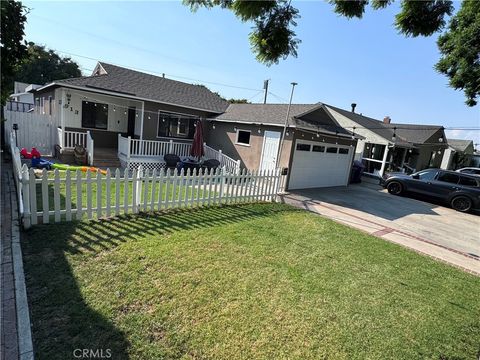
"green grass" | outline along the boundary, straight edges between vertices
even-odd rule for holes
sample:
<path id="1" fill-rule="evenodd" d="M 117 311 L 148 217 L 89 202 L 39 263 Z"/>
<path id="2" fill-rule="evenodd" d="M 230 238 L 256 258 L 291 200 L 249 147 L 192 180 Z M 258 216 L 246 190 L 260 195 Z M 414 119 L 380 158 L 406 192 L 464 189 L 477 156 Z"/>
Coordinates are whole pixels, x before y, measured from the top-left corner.
<path id="1" fill-rule="evenodd" d="M 480 348 L 480 279 L 439 262 L 313 214 L 278 204 L 258 204 L 195 209 L 154 215 L 128 216 L 110 220 L 43 225 L 32 228 L 23 239 L 24 260 L 37 359 L 70 359 L 75 348 L 111 349 L 113 359 L 435 359 L 477 359 Z"/>

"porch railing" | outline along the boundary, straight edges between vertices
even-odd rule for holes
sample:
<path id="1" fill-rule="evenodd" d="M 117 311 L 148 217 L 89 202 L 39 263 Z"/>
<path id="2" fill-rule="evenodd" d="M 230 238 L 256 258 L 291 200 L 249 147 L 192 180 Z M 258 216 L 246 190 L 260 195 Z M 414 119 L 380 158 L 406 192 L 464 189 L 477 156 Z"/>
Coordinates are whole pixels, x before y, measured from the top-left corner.
<path id="1" fill-rule="evenodd" d="M 62 128 L 58 128 L 57 131 L 58 139 L 57 139 L 59 147 L 66 149 L 73 149 L 76 145 L 80 145 L 86 148 L 87 144 L 87 132 L 66 131 L 68 130 L 63 131 Z"/>
<path id="2" fill-rule="evenodd" d="M 86 137 L 86 147 L 88 159 L 88 163 L 91 167 L 93 165 L 94 153 L 94 142 L 90 132 L 88 131 L 87 130 Z"/>
<path id="3" fill-rule="evenodd" d="M 141 140 L 128 137 L 124 137 L 119 134 L 118 137 L 118 156 L 129 162 L 133 158 L 131 157 L 144 158 L 161 157 L 167 154 L 175 154 L 181 157 L 185 157 L 190 155 L 191 143 L 170 141 Z M 226 170 L 230 172 L 238 173 L 240 169 L 240 160 L 235 160 L 224 154 L 223 154 L 221 150 L 215 150 L 204 143 L 205 158 L 212 159 L 216 159 L 220 161 L 221 167 L 225 167 Z"/>

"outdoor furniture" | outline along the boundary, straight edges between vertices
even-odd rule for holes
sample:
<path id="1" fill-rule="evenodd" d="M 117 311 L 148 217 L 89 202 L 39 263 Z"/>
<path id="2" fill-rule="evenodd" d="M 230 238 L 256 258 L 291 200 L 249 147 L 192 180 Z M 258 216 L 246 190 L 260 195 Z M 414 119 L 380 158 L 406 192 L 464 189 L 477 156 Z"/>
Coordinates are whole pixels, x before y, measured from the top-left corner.
<path id="1" fill-rule="evenodd" d="M 193 172 L 197 170 L 201 167 L 201 163 L 199 161 L 187 158 L 181 161 L 181 166 L 179 170 L 184 169 L 184 173 L 185 173 L 190 169 L 192 173 Z"/>
<path id="2" fill-rule="evenodd" d="M 168 154 L 164 155 L 164 160 L 166 163 L 166 167 L 169 169 L 173 168 L 177 168 L 177 164 L 181 161 L 179 156 L 174 154 Z"/>
<path id="3" fill-rule="evenodd" d="M 214 159 L 207 159 L 209 160 L 205 160 L 202 165 L 202 168 L 206 169 L 210 172 L 211 170 L 215 170 L 220 166 L 220 162 L 218 160 Z"/>
<path id="4" fill-rule="evenodd" d="M 87 163 L 87 152 L 85 148 L 81 145 L 75 145 L 74 150 L 74 160 L 77 165 L 86 165 Z"/>

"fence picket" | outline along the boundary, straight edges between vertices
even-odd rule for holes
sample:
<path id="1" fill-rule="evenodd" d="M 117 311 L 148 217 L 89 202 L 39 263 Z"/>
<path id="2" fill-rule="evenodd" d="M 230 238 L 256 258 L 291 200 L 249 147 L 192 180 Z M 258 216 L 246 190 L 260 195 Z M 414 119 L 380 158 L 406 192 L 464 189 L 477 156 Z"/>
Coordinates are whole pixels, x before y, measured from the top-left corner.
<path id="1" fill-rule="evenodd" d="M 125 168 L 124 175 L 124 179 L 123 183 L 124 191 L 124 203 L 123 205 L 125 214 L 128 214 L 129 204 L 129 171 L 126 169 Z"/>
<path id="2" fill-rule="evenodd" d="M 117 168 L 115 172 L 115 214 L 117 217 L 120 213 L 120 185 L 121 187 L 120 178 L 120 170 Z"/>
<path id="3" fill-rule="evenodd" d="M 49 223 L 49 201 L 48 180 L 48 174 L 46 169 L 43 169 L 42 174 L 42 198 L 43 218 L 43 223 L 45 224 Z"/>
<path id="4" fill-rule="evenodd" d="M 102 217 L 102 174 L 99 172 L 97 172 L 96 183 L 96 188 L 97 208 L 96 206 L 97 217 L 98 219 Z"/>
<path id="5" fill-rule="evenodd" d="M 72 219 L 71 206 L 71 177 L 71 171 L 67 169 L 66 173 L 65 182 L 65 217 L 66 221 L 71 221 Z"/>
<path id="6" fill-rule="evenodd" d="M 92 219 L 93 215 L 92 208 L 92 197 L 93 199 L 92 192 L 92 185 L 91 172 L 87 170 L 86 184 L 87 204 L 87 217 L 88 219 Z"/>
<path id="7" fill-rule="evenodd" d="M 167 169 L 166 172 L 165 192 L 164 209 L 166 209 L 169 207 L 170 193 L 170 169 Z M 159 205 L 159 211 L 160 209 L 160 203 Z"/>
<path id="8" fill-rule="evenodd" d="M 60 179 L 59 170 L 55 168 L 54 173 L 54 221 L 56 222 L 60 222 Z"/>
<path id="9" fill-rule="evenodd" d="M 107 168 L 107 171 L 105 179 L 106 186 L 105 187 L 106 207 L 106 214 L 105 214 L 107 218 L 111 216 L 111 173 L 109 168 Z"/>
<path id="10" fill-rule="evenodd" d="M 31 210 L 30 206 L 29 187 L 29 175 L 28 168 L 25 164 L 21 169 L 20 179 L 20 187 L 21 188 L 17 187 L 17 191 L 23 193 L 20 199 L 23 203 L 23 212 L 24 216 L 23 223 L 25 228 L 28 229 L 31 225 L 31 216 L 30 214 Z"/>
<path id="11" fill-rule="evenodd" d="M 147 211 L 148 199 L 148 194 L 150 178 L 150 173 L 148 169 L 145 169 L 144 183 L 143 186 L 143 212 L 145 212 Z"/>
<path id="12" fill-rule="evenodd" d="M 151 188 L 150 211 L 152 211 L 152 213 L 155 209 L 155 205 L 156 197 L 155 198 L 156 192 L 156 188 L 157 172 L 156 168 L 154 168 L 152 173 Z"/>
<path id="13" fill-rule="evenodd" d="M 132 174 L 132 211 L 134 214 L 137 213 L 137 194 L 138 196 L 137 189 L 138 184 L 137 177 L 138 171 L 141 171 L 136 169 L 135 169 Z"/>
<path id="14" fill-rule="evenodd" d="M 35 226 L 38 222 L 37 218 L 38 214 L 37 213 L 37 191 L 36 193 L 37 187 L 35 173 L 33 168 L 30 168 L 29 173 L 29 192 L 30 202 L 31 224 Z"/>
<path id="15" fill-rule="evenodd" d="M 76 190 L 77 188 L 76 204 L 77 209 L 76 210 L 76 218 L 77 220 L 81 220 L 83 215 L 82 192 L 83 194 L 83 181 L 80 170 L 76 169 Z"/>

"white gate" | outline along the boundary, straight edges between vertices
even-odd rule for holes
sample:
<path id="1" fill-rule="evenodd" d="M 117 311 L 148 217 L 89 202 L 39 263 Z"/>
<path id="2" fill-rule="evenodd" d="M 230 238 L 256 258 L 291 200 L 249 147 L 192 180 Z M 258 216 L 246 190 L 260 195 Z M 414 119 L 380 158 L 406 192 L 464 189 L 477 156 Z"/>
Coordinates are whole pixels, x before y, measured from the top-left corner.
<path id="1" fill-rule="evenodd" d="M 18 128 L 16 131 L 17 144 L 18 148 L 27 148 L 29 151 L 32 147 L 36 147 L 42 155 L 53 155 L 57 135 L 55 118 L 50 115 L 45 115 L 33 113 L 10 111 L 5 108 L 4 111 L 4 115 L 6 120 L 5 125 L 5 134 L 9 134 L 16 123 Z"/>

